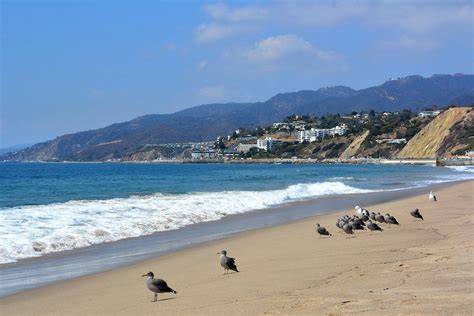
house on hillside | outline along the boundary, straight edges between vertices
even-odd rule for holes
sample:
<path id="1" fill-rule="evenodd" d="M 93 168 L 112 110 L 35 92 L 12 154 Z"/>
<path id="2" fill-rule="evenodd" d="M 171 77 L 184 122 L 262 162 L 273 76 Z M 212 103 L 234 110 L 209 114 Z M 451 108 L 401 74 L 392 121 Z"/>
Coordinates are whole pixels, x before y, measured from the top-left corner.
<path id="1" fill-rule="evenodd" d="M 423 118 L 430 117 L 434 117 L 440 114 L 442 112 L 439 110 L 435 111 L 422 111 L 418 113 L 418 117 Z"/>
<path id="2" fill-rule="evenodd" d="M 341 126 L 337 126 L 333 128 L 329 129 L 320 129 L 312 128 L 309 130 L 303 130 L 298 132 L 298 139 L 299 143 L 308 142 L 314 142 L 326 137 L 330 136 L 331 137 L 335 137 L 336 135 L 341 136 L 346 134 L 348 130 L 346 125 L 342 124 Z"/>
<path id="3" fill-rule="evenodd" d="M 268 152 L 272 150 L 274 145 L 277 143 L 279 143 L 281 142 L 277 140 L 270 137 L 266 137 L 257 140 L 257 147 L 260 149 L 262 149 Z"/>

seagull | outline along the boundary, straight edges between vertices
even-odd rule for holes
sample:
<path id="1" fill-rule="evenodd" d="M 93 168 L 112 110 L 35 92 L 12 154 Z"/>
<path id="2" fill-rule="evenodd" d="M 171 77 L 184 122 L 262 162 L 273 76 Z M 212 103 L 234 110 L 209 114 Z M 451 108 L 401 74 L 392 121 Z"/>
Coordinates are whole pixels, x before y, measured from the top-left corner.
<path id="1" fill-rule="evenodd" d="M 361 221 L 360 220 L 356 221 L 351 220 L 349 223 L 350 223 L 352 229 L 357 230 L 364 230 L 364 228 L 361 224 Z"/>
<path id="2" fill-rule="evenodd" d="M 409 213 L 416 219 L 417 218 L 423 220 L 423 216 L 420 214 L 419 209 L 416 208 L 414 209 Z"/>
<path id="3" fill-rule="evenodd" d="M 433 194 L 433 191 L 430 191 L 429 196 L 429 200 L 432 201 L 436 202 L 437 200 L 436 196 Z"/>
<path id="4" fill-rule="evenodd" d="M 362 208 L 360 206 L 356 205 L 355 208 L 355 213 L 358 215 L 362 215 Z"/>
<path id="5" fill-rule="evenodd" d="M 365 224 L 358 216 L 354 215 L 351 220 L 357 224 L 363 226 L 365 226 Z"/>
<path id="6" fill-rule="evenodd" d="M 369 220 L 367 224 L 367 228 L 372 231 L 381 231 L 382 233 L 383 229 L 376 224 Z"/>
<path id="7" fill-rule="evenodd" d="M 343 229 L 343 231 L 347 234 L 354 234 L 353 230 L 352 229 L 352 225 L 350 224 L 345 224 L 342 229 Z"/>
<path id="8" fill-rule="evenodd" d="M 357 217 L 363 222 L 365 222 L 369 220 L 369 217 L 367 215 L 363 214 Z"/>
<path id="9" fill-rule="evenodd" d="M 152 302 L 156 302 L 157 300 L 158 293 L 166 293 L 171 292 L 175 294 L 177 294 L 177 292 L 168 286 L 166 282 L 164 280 L 160 279 L 154 279 L 154 275 L 153 272 L 149 272 L 146 274 L 142 275 L 142 277 L 147 277 L 146 281 L 146 285 L 149 290 L 155 293 L 154 296 L 154 301 Z"/>
<path id="10" fill-rule="evenodd" d="M 378 212 L 375 216 L 375 220 L 381 223 L 386 223 L 386 221 L 383 215 L 382 215 Z"/>
<path id="11" fill-rule="evenodd" d="M 316 223 L 316 230 L 318 233 L 318 234 L 322 236 L 323 235 L 332 236 L 327 230 L 325 227 L 320 226 L 319 222 L 317 225 Z"/>
<path id="12" fill-rule="evenodd" d="M 367 209 L 361 208 L 361 207 L 357 205 L 356 207 L 355 205 L 356 215 L 364 215 L 369 216 L 369 213 Z"/>
<path id="13" fill-rule="evenodd" d="M 371 212 L 369 216 L 371 220 L 375 220 L 375 218 L 376 214 L 373 212 Z"/>
<path id="14" fill-rule="evenodd" d="M 395 217 L 391 216 L 388 212 L 385 217 L 385 219 L 386 223 L 390 224 L 399 225 L 399 224 Z"/>
<path id="15" fill-rule="evenodd" d="M 225 269 L 225 273 L 223 274 L 227 274 L 228 270 L 233 270 L 231 271 L 239 272 L 236 265 L 235 264 L 235 259 L 233 258 L 227 257 L 227 252 L 226 250 L 222 250 L 220 253 L 216 253 L 221 255 L 220 258 L 220 262 L 221 266 Z"/>

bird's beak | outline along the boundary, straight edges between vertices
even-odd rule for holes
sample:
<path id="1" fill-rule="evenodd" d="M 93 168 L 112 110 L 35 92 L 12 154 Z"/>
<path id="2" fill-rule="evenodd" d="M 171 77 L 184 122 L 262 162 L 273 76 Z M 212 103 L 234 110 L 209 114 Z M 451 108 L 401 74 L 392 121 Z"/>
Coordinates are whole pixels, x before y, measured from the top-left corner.
<path id="1" fill-rule="evenodd" d="M 146 277 L 147 275 L 148 274 L 144 274 L 143 276 L 142 274 L 142 277 Z"/>
<path id="2" fill-rule="evenodd" d="M 221 254 L 219 252 L 215 254 Z"/>

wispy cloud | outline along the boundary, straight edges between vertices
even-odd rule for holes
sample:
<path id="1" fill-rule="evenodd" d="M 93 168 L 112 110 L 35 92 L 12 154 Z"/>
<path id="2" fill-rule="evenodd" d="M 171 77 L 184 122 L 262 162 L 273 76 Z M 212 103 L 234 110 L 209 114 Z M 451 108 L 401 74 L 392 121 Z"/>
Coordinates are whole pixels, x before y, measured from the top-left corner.
<path id="1" fill-rule="evenodd" d="M 294 2 L 277 2 L 265 5 L 228 5 L 221 3 L 204 6 L 204 11 L 211 21 L 197 29 L 195 38 L 197 42 L 206 42 L 215 41 L 240 34 L 245 31 L 256 31 L 268 27 L 278 25 L 308 27 L 312 28 L 331 27 L 351 23 L 373 27 L 384 27 L 397 30 L 409 36 L 413 34 L 430 33 L 436 36 L 448 32 L 472 29 L 474 22 L 474 8 L 471 1 L 420 1 L 416 2 L 402 1 L 398 2 L 384 1 L 361 1 L 357 2 L 337 1 L 296 1 Z M 252 24 L 251 29 L 245 27 Z"/>
<path id="2" fill-rule="evenodd" d="M 285 70 L 298 70 L 306 72 L 318 73 L 330 71 L 335 72 L 346 70 L 348 66 L 341 54 L 322 50 L 313 45 L 308 41 L 295 35 L 280 35 L 265 38 L 257 42 L 251 47 L 247 47 L 226 51 L 223 55 L 224 59 L 237 65 L 242 64 L 251 65 L 250 69 L 256 70 L 260 72 L 278 71 Z"/>

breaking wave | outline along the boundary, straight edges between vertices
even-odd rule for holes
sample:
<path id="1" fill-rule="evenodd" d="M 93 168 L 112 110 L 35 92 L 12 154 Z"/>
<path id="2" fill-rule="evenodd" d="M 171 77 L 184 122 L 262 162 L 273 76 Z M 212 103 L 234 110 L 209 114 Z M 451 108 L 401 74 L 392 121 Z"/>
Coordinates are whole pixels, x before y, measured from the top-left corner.
<path id="1" fill-rule="evenodd" d="M 73 249 L 111 241 L 151 234 L 156 232 L 176 229 L 196 223 L 217 220 L 227 215 L 236 214 L 262 209 L 297 200 L 315 198 L 321 196 L 372 192 L 373 190 L 358 189 L 339 182 L 321 182 L 317 183 L 292 185 L 284 189 L 264 191 L 232 191 L 177 194 L 165 194 L 157 193 L 152 195 L 102 200 L 77 200 L 45 205 L 24 206 L 0 209 L 0 232 L 2 239 L 0 250 L 0 263 L 14 262 L 20 259 L 39 256 L 48 253 Z"/>

